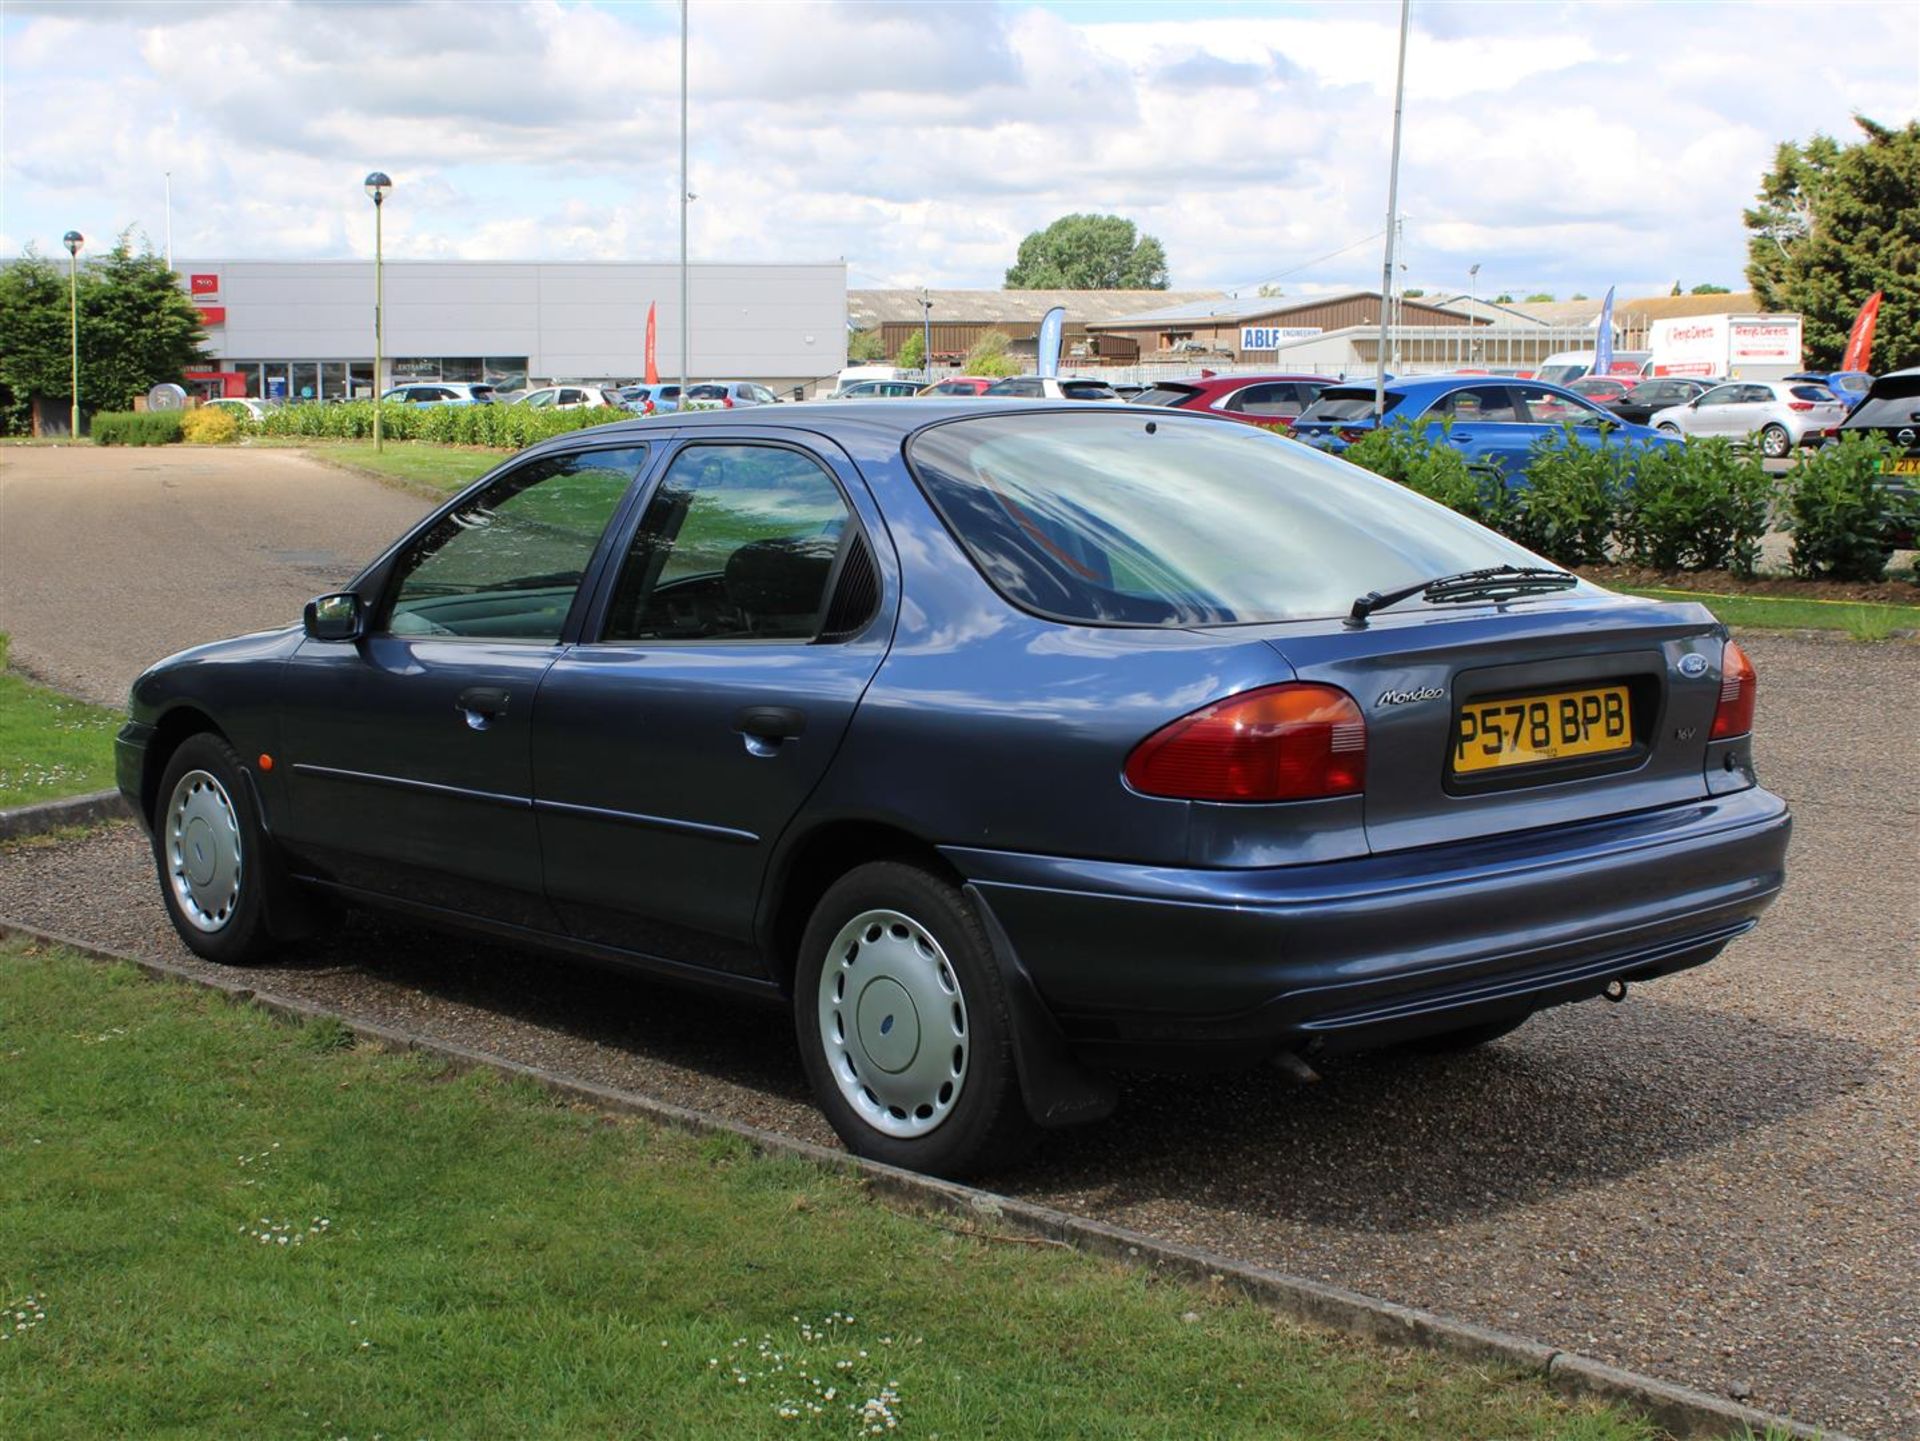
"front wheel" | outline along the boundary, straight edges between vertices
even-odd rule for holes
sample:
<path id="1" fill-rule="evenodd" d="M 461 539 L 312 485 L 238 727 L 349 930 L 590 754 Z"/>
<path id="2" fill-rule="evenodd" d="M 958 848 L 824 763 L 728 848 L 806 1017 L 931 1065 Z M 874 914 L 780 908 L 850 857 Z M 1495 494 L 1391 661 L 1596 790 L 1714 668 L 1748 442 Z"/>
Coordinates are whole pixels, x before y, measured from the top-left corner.
<path id="1" fill-rule="evenodd" d="M 801 943 L 794 998 L 799 1045 L 818 1103 L 841 1139 L 854 1153 L 900 1167 L 951 1177 L 985 1172 L 1015 1160 L 1031 1143 L 1035 1132 L 1022 1100 L 1013 1050 L 1010 1001 L 984 929 L 964 895 L 948 882 L 913 865 L 885 861 L 856 868 L 831 887 L 816 907 Z"/>
<path id="2" fill-rule="evenodd" d="M 203 733 L 185 740 L 171 758 L 162 778 L 152 830 L 152 843 L 163 899 L 174 927 L 188 947 L 206 959 L 229 965 L 257 964 L 272 957 L 279 945 L 270 922 L 268 893 L 272 877 L 269 848 L 239 756 L 217 735 Z"/>
<path id="3" fill-rule="evenodd" d="M 1765 426 L 1760 435 L 1762 453 L 1767 459 L 1778 459 L 1785 457 L 1792 448 L 1791 437 L 1785 428 L 1776 424 Z"/>
<path id="4" fill-rule="evenodd" d="M 1682 438 L 1682 433 L 1677 425 L 1670 422 L 1660 423 L 1657 429 L 1660 433 L 1676 438 Z"/>

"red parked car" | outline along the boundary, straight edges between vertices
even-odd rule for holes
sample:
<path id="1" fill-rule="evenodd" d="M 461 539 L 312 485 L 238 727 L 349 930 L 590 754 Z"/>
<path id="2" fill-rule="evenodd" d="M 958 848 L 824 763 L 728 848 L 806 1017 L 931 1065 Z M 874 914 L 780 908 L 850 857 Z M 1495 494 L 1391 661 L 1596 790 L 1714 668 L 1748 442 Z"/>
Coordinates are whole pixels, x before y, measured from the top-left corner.
<path id="1" fill-rule="evenodd" d="M 921 396 L 977 396 L 985 393 L 988 388 L 996 383 L 995 377 L 957 375 L 944 377 L 916 392 Z"/>
<path id="2" fill-rule="evenodd" d="M 1134 398 L 1131 403 L 1195 410 L 1258 425 L 1290 425 L 1325 389 L 1340 383 L 1331 377 L 1301 374 L 1203 374 L 1158 382 Z"/>
<path id="3" fill-rule="evenodd" d="M 1569 383 L 1566 388 L 1584 396 L 1598 404 L 1605 405 L 1624 399 L 1639 382 L 1639 376 L 1586 376 Z"/>

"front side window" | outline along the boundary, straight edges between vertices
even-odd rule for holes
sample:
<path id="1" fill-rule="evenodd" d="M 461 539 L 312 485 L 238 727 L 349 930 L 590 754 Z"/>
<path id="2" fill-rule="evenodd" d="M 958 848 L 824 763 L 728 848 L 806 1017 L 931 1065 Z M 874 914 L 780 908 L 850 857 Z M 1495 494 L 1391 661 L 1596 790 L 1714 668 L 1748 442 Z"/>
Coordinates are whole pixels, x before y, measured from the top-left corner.
<path id="1" fill-rule="evenodd" d="M 1715 407 L 1735 403 L 1739 398 L 1742 387 L 1729 385 L 1718 387 L 1703 394 L 1698 401 L 1700 408 Z"/>
<path id="2" fill-rule="evenodd" d="M 1458 389 L 1449 393 L 1434 403 L 1427 412 L 1428 418 L 1449 418 L 1461 423 L 1510 423 L 1518 420 L 1509 389 L 1502 385 Z"/>
<path id="3" fill-rule="evenodd" d="M 1357 595 L 1490 565 L 1536 563 L 1538 559 L 1488 530 L 1385 479 L 1257 429 L 1167 411 L 1149 419 L 1119 408 L 991 416 L 934 425 L 909 442 L 910 468 L 940 514 L 987 581 L 1015 605 L 1050 618 L 1083 623 L 1166 626 L 1282 621 L 1345 614 Z"/>
<path id="4" fill-rule="evenodd" d="M 443 518 L 405 552 L 397 567 L 384 628 L 395 635 L 476 638 L 552 643 L 558 639 L 590 559 L 623 494 L 645 461 L 646 447 L 562 455 L 525 464 Z"/>
<path id="5" fill-rule="evenodd" d="M 609 641 L 812 641 L 820 632 L 836 560 L 850 528 L 850 514 L 835 482 L 817 461 L 799 452 L 763 444 L 693 445 L 677 456 L 648 506 L 618 579 L 602 638 Z"/>
<path id="6" fill-rule="evenodd" d="M 1585 401 L 1538 386 L 1522 385 L 1515 388 L 1531 422 L 1557 425 L 1567 423 L 1583 427 L 1617 423 L 1617 418 Z"/>

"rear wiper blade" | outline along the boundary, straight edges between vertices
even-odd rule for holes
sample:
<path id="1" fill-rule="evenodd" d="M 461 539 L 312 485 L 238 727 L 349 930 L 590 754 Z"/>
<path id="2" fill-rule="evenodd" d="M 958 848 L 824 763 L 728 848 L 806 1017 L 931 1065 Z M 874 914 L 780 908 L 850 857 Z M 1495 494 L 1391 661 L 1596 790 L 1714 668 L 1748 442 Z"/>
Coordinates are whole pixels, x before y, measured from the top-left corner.
<path id="1" fill-rule="evenodd" d="M 1349 628 L 1365 628 L 1371 613 L 1418 595 L 1431 603 L 1459 602 L 1477 599 L 1501 599 L 1528 593 L 1564 590 L 1579 584 L 1576 575 L 1556 568 L 1501 565 L 1444 576 L 1387 592 L 1373 591 L 1357 598 L 1344 624 Z"/>

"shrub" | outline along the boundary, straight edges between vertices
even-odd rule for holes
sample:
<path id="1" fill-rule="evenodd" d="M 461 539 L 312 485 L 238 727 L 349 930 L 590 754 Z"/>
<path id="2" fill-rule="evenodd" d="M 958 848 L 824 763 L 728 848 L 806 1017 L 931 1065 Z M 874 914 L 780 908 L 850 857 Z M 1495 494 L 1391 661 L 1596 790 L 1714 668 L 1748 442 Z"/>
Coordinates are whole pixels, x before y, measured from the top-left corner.
<path id="1" fill-rule="evenodd" d="M 1711 437 L 1672 446 L 1652 447 L 1639 452 L 1632 484 L 1621 493 L 1615 533 L 1624 559 L 1658 569 L 1726 569 L 1746 577 L 1755 571 L 1776 485 L 1757 455 L 1741 452 L 1724 438 Z"/>
<path id="2" fill-rule="evenodd" d="M 201 408 L 185 413 L 180 429 L 181 439 L 190 444 L 224 444 L 233 442 L 239 434 L 240 426 L 235 416 L 226 408 Z"/>
<path id="3" fill-rule="evenodd" d="M 1498 472 L 1470 465 L 1461 454 L 1446 442 L 1446 423 L 1435 426 L 1439 438 L 1430 437 L 1427 427 L 1391 422 L 1367 433 L 1341 453 L 1344 459 L 1383 476 L 1489 526 L 1502 529 L 1512 510 L 1512 500 Z"/>
<path id="4" fill-rule="evenodd" d="M 555 435 L 631 417 L 626 412 L 600 408 L 557 411 L 510 405 L 415 407 L 386 402 L 380 411 L 384 438 L 518 449 Z M 257 432 L 270 436 L 342 439 L 371 439 L 374 401 L 335 403 L 303 403 L 270 410 Z"/>
<path id="5" fill-rule="evenodd" d="M 1561 435 L 1542 437 L 1528 451 L 1525 468 L 1526 484 L 1512 494 L 1510 511 L 1502 528 L 1512 539 L 1566 567 L 1605 561 L 1607 541 L 1613 530 L 1617 503 L 1630 478 L 1631 458 L 1624 446 L 1585 444 L 1570 425 L 1563 425 Z"/>
<path id="6" fill-rule="evenodd" d="M 1873 582 L 1882 579 L 1891 550 L 1887 537 L 1901 519 L 1897 501 L 1879 479 L 1880 464 L 1890 451 L 1878 435 L 1843 434 L 1838 443 L 1801 454 L 1782 486 L 1787 528 L 1793 534 L 1791 566 L 1797 576 Z"/>
<path id="7" fill-rule="evenodd" d="M 148 411 L 144 412 L 102 412 L 93 416 L 91 424 L 92 439 L 96 444 L 144 446 L 179 442 L 182 437 L 183 414 L 178 411 Z"/>
<path id="8" fill-rule="evenodd" d="M 969 351 L 963 364 L 963 373 L 980 376 L 1004 377 L 1022 374 L 1023 365 L 1009 353 L 1011 340 L 1005 333 L 997 330 L 990 330 L 981 334 Z"/>

